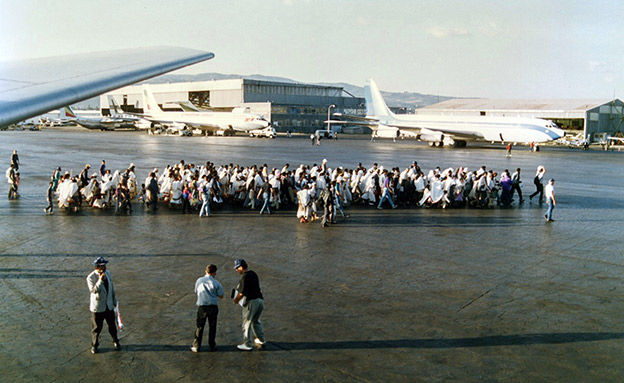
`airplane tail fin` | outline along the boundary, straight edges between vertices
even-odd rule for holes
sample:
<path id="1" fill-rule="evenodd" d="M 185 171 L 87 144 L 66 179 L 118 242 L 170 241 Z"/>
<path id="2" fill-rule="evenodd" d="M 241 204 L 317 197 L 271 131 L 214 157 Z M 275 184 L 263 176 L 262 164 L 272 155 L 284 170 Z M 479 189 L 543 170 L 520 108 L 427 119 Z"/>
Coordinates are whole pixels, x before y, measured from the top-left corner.
<path id="1" fill-rule="evenodd" d="M 365 97 L 367 113 L 367 117 L 373 117 L 377 118 L 382 117 L 389 117 L 394 115 L 390 110 L 386 104 L 374 80 L 369 80 L 370 85 L 365 87 Z"/>
<path id="2" fill-rule="evenodd" d="M 148 85 L 143 85 L 143 113 L 148 114 L 161 113 L 162 111 L 157 102 L 151 90 Z"/>
<path id="3" fill-rule="evenodd" d="M 109 105 L 110 109 L 114 112 L 114 114 L 120 115 L 118 114 L 124 114 L 123 110 L 121 108 L 116 102 L 114 98 L 114 97 L 109 95 L 108 97 Z"/>
<path id="4" fill-rule="evenodd" d="M 73 111 L 70 106 L 66 106 L 59 111 L 59 118 L 62 120 L 75 119 L 76 117 L 75 113 Z"/>

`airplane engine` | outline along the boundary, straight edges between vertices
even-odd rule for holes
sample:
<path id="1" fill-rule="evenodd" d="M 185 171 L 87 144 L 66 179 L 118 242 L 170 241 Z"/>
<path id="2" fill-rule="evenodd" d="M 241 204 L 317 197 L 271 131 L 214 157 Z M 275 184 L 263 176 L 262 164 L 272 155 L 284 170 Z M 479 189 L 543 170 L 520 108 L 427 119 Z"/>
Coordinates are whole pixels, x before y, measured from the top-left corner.
<path id="1" fill-rule="evenodd" d="M 429 130 L 427 129 L 421 129 L 420 136 L 419 134 L 419 139 L 422 141 L 427 142 L 432 146 L 442 146 L 444 143 L 445 138 L 443 134 L 441 132 Z"/>
<path id="2" fill-rule="evenodd" d="M 135 121 L 134 124 L 137 129 L 149 129 L 154 128 L 155 124 L 153 122 L 145 120 L 141 120 L 139 121 Z"/>
<path id="3" fill-rule="evenodd" d="M 395 138 L 399 137 L 401 131 L 397 128 L 384 125 L 379 125 L 375 132 L 374 132 L 377 137 L 384 138 Z"/>
<path id="4" fill-rule="evenodd" d="M 444 136 L 442 141 L 444 146 L 458 147 L 458 142 L 456 141 L 450 137 L 446 136 Z"/>

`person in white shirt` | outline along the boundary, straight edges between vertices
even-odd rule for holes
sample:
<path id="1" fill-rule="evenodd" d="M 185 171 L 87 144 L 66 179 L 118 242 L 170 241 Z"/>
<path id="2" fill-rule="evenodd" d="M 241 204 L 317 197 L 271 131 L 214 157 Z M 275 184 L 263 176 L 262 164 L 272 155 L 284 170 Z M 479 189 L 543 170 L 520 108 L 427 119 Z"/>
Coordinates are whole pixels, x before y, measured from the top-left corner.
<path id="1" fill-rule="evenodd" d="M 545 199 L 546 197 L 548 207 L 544 217 L 547 222 L 553 222 L 552 216 L 552 212 L 556 204 L 554 189 L 554 185 L 555 179 L 550 179 L 547 185 L 544 189 Z"/>

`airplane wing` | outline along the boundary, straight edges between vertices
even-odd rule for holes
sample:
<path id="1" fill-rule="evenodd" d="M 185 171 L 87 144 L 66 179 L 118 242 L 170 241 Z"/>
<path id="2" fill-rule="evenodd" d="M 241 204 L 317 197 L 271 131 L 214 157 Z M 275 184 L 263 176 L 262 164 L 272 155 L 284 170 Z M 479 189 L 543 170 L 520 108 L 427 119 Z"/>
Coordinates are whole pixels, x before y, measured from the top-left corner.
<path id="1" fill-rule="evenodd" d="M 342 118 L 360 121 L 377 122 L 379 121 L 379 119 L 370 117 L 359 116 L 355 115 L 347 115 L 340 113 L 334 113 L 333 116 L 338 118 Z"/>
<path id="2" fill-rule="evenodd" d="M 359 116 L 355 115 L 347 115 L 340 113 L 335 113 L 331 116 L 339 119 L 324 120 L 324 124 L 331 123 L 329 124 L 336 125 L 363 126 L 374 128 L 379 125 L 379 119 L 375 118 Z"/>
<path id="3" fill-rule="evenodd" d="M 333 119 L 324 121 L 324 124 L 355 126 L 369 127 L 375 131 L 380 128 L 383 129 L 393 128 L 405 132 L 410 132 L 416 135 L 444 135 L 455 139 L 468 140 L 482 139 L 483 137 L 471 131 L 458 131 L 457 129 L 447 130 L 444 126 L 425 124 L 420 125 L 412 123 L 402 124 L 399 120 L 392 123 L 380 123 L 379 118 L 358 116 L 352 115 L 347 115 L 336 113 L 332 116 L 340 119 L 337 120 Z"/>
<path id="4" fill-rule="evenodd" d="M 402 131 L 407 131 L 412 132 L 415 134 L 430 134 L 432 133 L 444 135 L 455 139 L 466 140 L 473 140 L 484 139 L 483 135 L 477 132 L 468 130 L 464 131 L 456 129 L 449 129 L 443 124 L 423 124 L 416 126 L 413 124 L 403 124 L 394 122 L 393 124 L 387 124 L 387 126 L 397 128 Z"/>
<path id="5" fill-rule="evenodd" d="M 332 125 L 338 125 L 359 126 L 365 126 L 373 128 L 374 127 L 376 127 L 380 124 L 377 122 L 353 121 L 337 120 L 336 120 L 326 120 L 322 122 L 325 124 L 329 123 Z"/>
<path id="6" fill-rule="evenodd" d="M 91 53 L 76 55 L 8 62 L 0 62 L 0 126 L 4 126 L 74 103 L 84 100 L 109 91 L 172 71 L 183 67 L 213 58 L 213 53 L 178 47 L 154 47 Z"/>

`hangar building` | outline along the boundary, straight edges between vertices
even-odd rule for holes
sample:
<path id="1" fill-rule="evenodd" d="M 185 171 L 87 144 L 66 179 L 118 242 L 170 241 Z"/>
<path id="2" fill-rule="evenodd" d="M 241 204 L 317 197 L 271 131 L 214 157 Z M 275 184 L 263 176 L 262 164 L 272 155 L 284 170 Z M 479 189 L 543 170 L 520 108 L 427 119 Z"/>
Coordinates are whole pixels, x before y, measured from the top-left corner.
<path id="1" fill-rule="evenodd" d="M 453 99 L 421 108 L 415 111 L 419 114 L 468 115 L 506 116 L 536 118 L 551 120 L 571 134 L 583 133 L 585 137 L 590 136 L 590 140 L 595 141 L 595 135 L 601 133 L 613 135 L 624 130 L 624 103 L 618 99 L 575 99 L 535 100 L 513 99 Z"/>
<path id="2" fill-rule="evenodd" d="M 150 88 L 159 104 L 166 110 L 169 103 L 190 101 L 196 107 L 222 111 L 230 111 L 236 107 L 249 108 L 250 112 L 262 115 L 272 123 L 278 132 L 290 131 L 309 133 L 327 126 L 322 122 L 327 119 L 329 106 L 333 105 L 331 112 L 339 112 L 351 114 L 365 114 L 364 98 L 354 97 L 346 93 L 342 87 L 312 85 L 296 83 L 263 81 L 242 78 L 236 79 L 160 84 L 150 84 Z M 102 115 L 110 114 L 109 108 L 108 95 L 112 96 L 125 112 L 143 113 L 141 84 L 122 88 L 101 96 L 100 101 Z"/>

